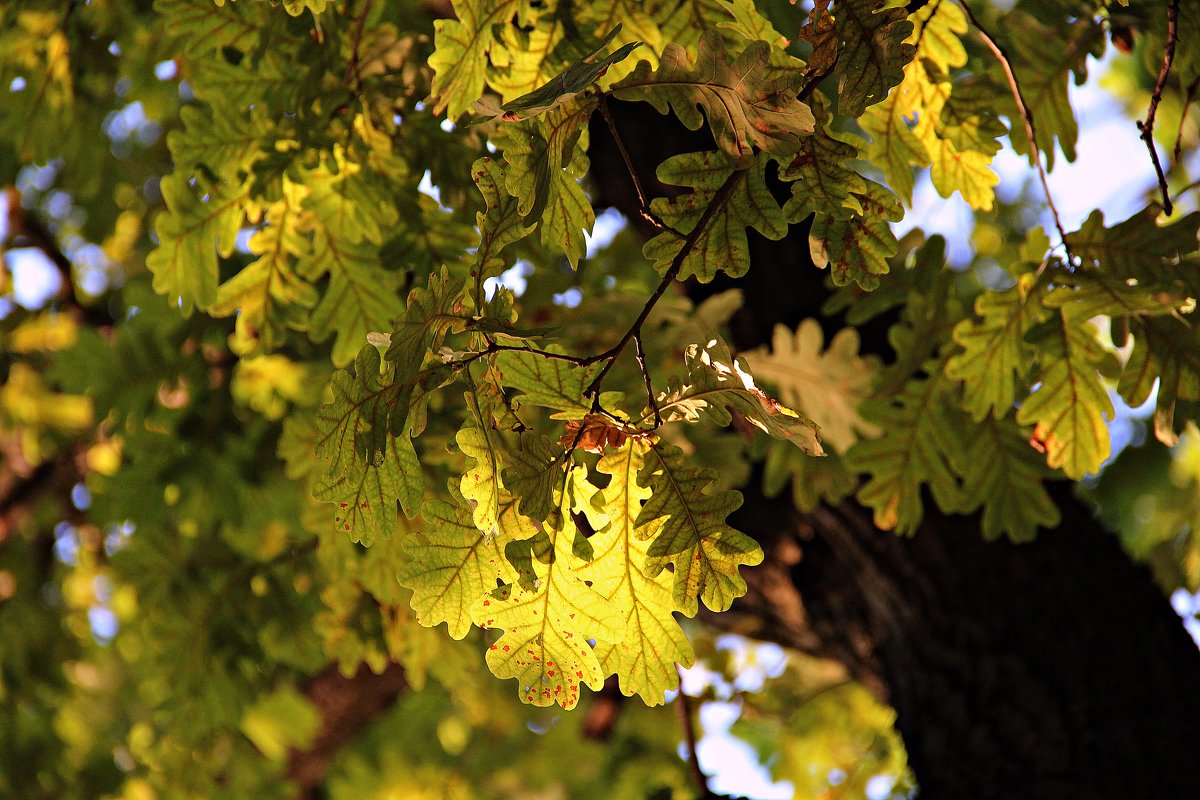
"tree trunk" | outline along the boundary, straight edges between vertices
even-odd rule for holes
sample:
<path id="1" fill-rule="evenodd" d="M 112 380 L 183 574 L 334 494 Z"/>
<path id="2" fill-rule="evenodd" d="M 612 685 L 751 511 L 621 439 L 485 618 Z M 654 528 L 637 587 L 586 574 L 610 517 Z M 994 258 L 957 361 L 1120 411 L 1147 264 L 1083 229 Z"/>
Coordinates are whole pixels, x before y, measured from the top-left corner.
<path id="1" fill-rule="evenodd" d="M 753 480 L 732 524 L 758 539 L 768 554 L 763 566 L 745 571 L 751 592 L 713 623 L 837 660 L 894 709 L 910 762 L 925 800 L 972 798 L 1159 798 L 1200 796 L 1200 698 L 1200 654 L 1146 568 L 1134 564 L 1064 485 L 1054 488 L 1064 522 L 1025 545 L 983 540 L 978 517 L 945 516 L 929 500 L 924 523 L 910 540 L 874 528 L 869 511 L 852 502 L 803 516 L 786 501 L 764 498 Z M 815 316 L 826 295 L 824 276 L 809 260 L 806 224 L 776 243 L 751 234 L 752 270 L 736 284 L 747 294 L 746 311 L 732 326 L 736 346 L 746 349 L 766 340 L 776 322 L 794 326 L 802 317 Z M 637 173 L 645 179 L 668 154 L 712 148 L 703 135 L 686 132 L 645 105 L 611 104 Z M 593 120 L 591 146 L 593 192 L 639 225 L 637 200 L 614 142 L 598 116 Z M 883 353 L 885 340 L 878 328 L 864 334 L 864 346 Z"/>
<path id="2" fill-rule="evenodd" d="M 1101 529 L 1065 486 L 1058 494 L 1064 524 L 1027 545 L 984 541 L 976 517 L 944 516 L 931 509 L 917 534 L 909 540 L 873 528 L 869 512 L 853 502 L 803 515 L 748 488 L 745 509 L 732 523 L 764 543 L 767 566 L 746 571 L 751 591 L 734 616 L 754 635 L 836 659 L 897 711 L 897 725 L 924 798 L 1158 798 L 1195 796 L 1200 789 L 1197 681 L 1200 676 L 1200 654 L 1146 569 L 1132 563 L 1112 536 Z"/>

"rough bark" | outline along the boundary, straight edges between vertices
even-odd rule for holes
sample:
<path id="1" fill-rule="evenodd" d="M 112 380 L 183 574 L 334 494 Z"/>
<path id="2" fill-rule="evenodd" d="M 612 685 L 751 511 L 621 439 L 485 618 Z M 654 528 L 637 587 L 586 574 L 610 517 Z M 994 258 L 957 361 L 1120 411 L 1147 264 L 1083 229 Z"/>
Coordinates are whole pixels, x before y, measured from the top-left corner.
<path id="1" fill-rule="evenodd" d="M 892 706 L 923 798 L 1134 798 L 1195 796 L 1200 780 L 1197 685 L 1200 680 L 1200 654 L 1147 570 L 1131 561 L 1064 485 L 1054 488 L 1064 522 L 1028 545 L 984 541 L 977 517 L 942 516 L 929 501 L 925 522 L 909 540 L 875 529 L 869 511 L 852 502 L 801 516 L 784 501 L 764 498 L 752 480 L 734 525 L 758 538 L 768 553 L 765 564 L 746 572 L 751 592 L 715 623 L 835 659 Z M 747 294 L 746 310 L 734 324 L 734 340 L 743 349 L 765 341 L 773 325 L 815 316 L 828 291 L 808 256 L 807 226 L 798 226 L 779 243 L 751 235 L 753 269 L 737 284 Z M 694 133 L 663 130 L 671 124 L 646 107 L 614 104 L 614 113 L 639 174 L 648 177 L 668 154 L 712 147 Z M 605 128 L 593 122 L 591 153 L 595 194 L 637 222 L 638 210 L 625 170 Z M 881 328 L 864 334 L 864 346 L 886 352 Z"/>

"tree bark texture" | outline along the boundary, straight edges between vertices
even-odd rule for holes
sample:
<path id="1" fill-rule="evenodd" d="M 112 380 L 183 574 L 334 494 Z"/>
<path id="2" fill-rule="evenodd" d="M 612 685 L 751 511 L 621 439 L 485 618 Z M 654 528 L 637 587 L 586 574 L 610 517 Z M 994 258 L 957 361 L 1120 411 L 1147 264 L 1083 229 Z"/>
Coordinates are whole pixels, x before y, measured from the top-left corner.
<path id="1" fill-rule="evenodd" d="M 897 711 L 897 725 L 924 800 L 972 798 L 1176 798 L 1200 796 L 1200 654 L 1147 569 L 1135 565 L 1064 484 L 1053 488 L 1063 521 L 1029 545 L 984 541 L 978 517 L 946 516 L 928 499 L 925 519 L 915 537 L 903 538 L 874 528 L 870 511 L 852 501 L 801 515 L 786 499 L 764 498 L 755 479 L 742 489 L 747 501 L 730 523 L 756 538 L 768 553 L 764 565 L 744 571 L 751 591 L 712 623 L 836 660 Z M 829 292 L 808 254 L 807 225 L 797 225 L 782 241 L 770 242 L 750 231 L 752 270 L 735 284 L 746 294 L 745 308 L 732 327 L 736 346 L 747 349 L 767 340 L 775 323 L 790 325 L 815 315 Z M 616 123 L 644 184 L 669 154 L 713 148 L 705 135 L 688 132 L 644 105 L 612 103 Z M 591 130 L 593 195 L 641 225 L 631 181 L 605 125 L 596 115 Z M 889 358 L 882 327 L 863 331 L 864 348 Z M 646 186 L 652 197 L 669 189 Z"/>

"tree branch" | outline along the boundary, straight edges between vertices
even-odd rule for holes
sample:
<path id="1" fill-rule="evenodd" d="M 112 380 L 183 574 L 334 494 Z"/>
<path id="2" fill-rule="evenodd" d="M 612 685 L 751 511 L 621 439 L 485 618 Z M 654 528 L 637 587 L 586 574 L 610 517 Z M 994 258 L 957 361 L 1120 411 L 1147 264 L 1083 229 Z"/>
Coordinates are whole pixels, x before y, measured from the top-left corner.
<path id="1" fill-rule="evenodd" d="M 1197 90 L 1200 89 L 1200 75 L 1186 88 L 1185 97 L 1183 106 L 1180 116 L 1180 120 L 1173 151 L 1174 158 L 1177 162 L 1181 158 L 1183 129 L 1190 107 L 1195 98 Z"/>
<path id="2" fill-rule="evenodd" d="M 1153 90 L 1145 122 L 1137 119 L 1136 124 L 1140 132 L 1140 136 L 1148 149 L 1156 174 L 1163 201 L 1163 212 L 1169 217 L 1173 211 L 1173 204 L 1171 200 L 1165 174 L 1153 140 L 1153 133 L 1157 110 L 1173 63 L 1178 36 L 1177 27 L 1179 0 L 1169 0 L 1167 8 L 1167 37 L 1164 50 L 1163 63 Z"/>
<path id="3" fill-rule="evenodd" d="M 682 268 L 684 262 L 707 229 L 708 224 L 727 199 L 738 179 L 742 175 L 742 170 L 733 170 L 710 200 L 696 224 L 687 236 L 659 284 L 633 323 L 616 345 L 601 355 L 600 360 L 606 360 L 605 365 L 585 390 L 585 395 L 592 396 L 597 404 L 601 385 L 604 378 L 624 349 L 634 337 L 639 335 L 642 327 L 648 317 L 669 286 L 674 282 Z"/>
<path id="4" fill-rule="evenodd" d="M 652 211 L 623 140 L 620 135 L 607 104 L 607 95 L 601 95 L 599 105 L 600 112 L 621 155 L 637 195 L 640 207 L 640 214 L 646 221 L 659 230 L 673 232 L 682 239 L 684 234 L 669 226 Z"/>
<path id="5" fill-rule="evenodd" d="M 682 691 L 682 672 L 676 664 L 676 668 L 680 678 L 680 688 L 674 702 L 680 721 L 681 729 L 683 734 L 689 772 L 701 798 L 709 800 L 714 796 L 708 785 L 707 778 L 700 767 L 697 751 L 697 739 L 693 712 L 690 697 Z"/>
<path id="6" fill-rule="evenodd" d="M 1034 114 L 1025 102 L 1018 80 L 1006 52 L 981 24 L 965 0 L 959 0 L 960 5 L 983 42 L 993 54 L 1003 69 L 1018 111 L 1024 124 L 1025 132 L 1030 144 L 1030 157 L 1036 167 L 1045 198 L 1065 252 L 1068 264 L 1073 265 L 1074 261 L 1067 240 L 1067 235 L 1051 193 L 1036 136 Z"/>
<path id="7" fill-rule="evenodd" d="M 359 48 L 361 44 L 365 20 L 371 8 L 372 0 L 363 0 L 362 8 L 355 21 L 355 28 L 345 78 L 345 82 L 353 91 L 357 92 L 359 87 Z"/>

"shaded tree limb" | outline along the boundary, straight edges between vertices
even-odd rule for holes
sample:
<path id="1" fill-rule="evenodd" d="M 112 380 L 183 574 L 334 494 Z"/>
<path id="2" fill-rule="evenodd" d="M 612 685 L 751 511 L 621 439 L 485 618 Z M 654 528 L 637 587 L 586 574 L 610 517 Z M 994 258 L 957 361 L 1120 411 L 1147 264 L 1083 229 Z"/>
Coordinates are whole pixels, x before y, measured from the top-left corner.
<path id="1" fill-rule="evenodd" d="M 366 726 L 394 704 L 395 700 L 408 686 L 404 670 L 399 664 L 390 663 L 381 674 L 375 674 L 363 663 L 353 676 L 347 677 L 341 674 L 336 664 L 331 664 L 311 679 L 305 688 L 304 695 L 316 708 L 321 718 L 321 727 L 312 744 L 304 750 L 290 750 L 287 760 L 286 775 L 296 788 L 296 800 L 315 800 L 319 797 L 318 788 L 323 784 L 339 751 L 359 734 Z"/>

